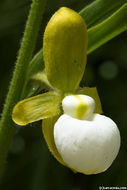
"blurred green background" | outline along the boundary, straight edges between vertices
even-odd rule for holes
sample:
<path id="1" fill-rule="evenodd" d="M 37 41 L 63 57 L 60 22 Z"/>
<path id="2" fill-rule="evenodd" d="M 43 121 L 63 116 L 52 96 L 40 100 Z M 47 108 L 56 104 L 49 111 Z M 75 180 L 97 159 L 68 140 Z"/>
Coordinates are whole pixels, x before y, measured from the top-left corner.
<path id="1" fill-rule="evenodd" d="M 49 151 L 42 135 L 41 128 L 41 122 L 37 122 L 26 127 L 21 127 L 17 126 L 16 132 L 10 147 L 8 158 L 5 165 L 6 165 L 5 174 L 0 185 L 0 190 L 68 190 L 94 190 L 99 189 L 99 186 L 127 186 L 127 134 L 126 136 L 127 130 L 126 122 L 127 116 L 127 32 L 124 32 L 89 55 L 84 78 L 81 85 L 92 86 L 97 86 L 103 107 L 104 114 L 112 118 L 117 123 L 121 133 L 122 142 L 119 154 L 111 167 L 106 172 L 96 175 L 87 176 L 82 174 L 75 174 L 68 169 L 59 164 L 53 157 Z M 8 91 L 8 87 L 10 82 L 20 44 L 24 29 L 31 1 L 29 0 L 0 0 L 0 113 L 2 110 L 4 101 Z M 42 25 L 39 35 L 36 50 L 37 52 L 42 46 L 42 39 L 45 26 L 51 16 L 59 7 L 64 6 L 70 7 L 77 11 L 79 11 L 92 1 L 88 0 L 48 0 L 46 7 Z"/>

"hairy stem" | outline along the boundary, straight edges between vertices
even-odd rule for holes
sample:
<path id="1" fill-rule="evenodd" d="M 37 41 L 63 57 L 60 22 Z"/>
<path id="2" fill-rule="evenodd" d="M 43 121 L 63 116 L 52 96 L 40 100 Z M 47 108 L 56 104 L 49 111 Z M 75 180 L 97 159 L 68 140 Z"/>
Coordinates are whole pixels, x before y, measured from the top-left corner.
<path id="1" fill-rule="evenodd" d="M 11 140 L 15 131 L 15 126 L 11 118 L 12 109 L 13 107 L 20 99 L 21 94 L 23 86 L 25 81 L 25 77 L 28 65 L 32 57 L 33 52 L 35 48 L 38 33 L 41 22 L 44 9 L 45 3 L 46 0 L 33 0 L 32 3 L 25 30 L 21 45 L 17 59 L 16 65 L 14 71 L 8 94 L 6 100 L 3 111 L 0 123 L 0 176 L 2 175 L 5 161 L 7 156 L 8 151 Z"/>

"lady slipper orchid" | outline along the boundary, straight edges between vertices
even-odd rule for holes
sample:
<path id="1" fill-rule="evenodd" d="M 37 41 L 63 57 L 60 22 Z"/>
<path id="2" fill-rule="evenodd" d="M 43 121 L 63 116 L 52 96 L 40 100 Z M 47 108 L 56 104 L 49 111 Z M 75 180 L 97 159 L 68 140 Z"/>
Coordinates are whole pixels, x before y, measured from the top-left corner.
<path id="1" fill-rule="evenodd" d="M 96 88 L 87 88 L 89 87 L 82 88 L 78 87 L 83 76 L 86 64 L 86 58 L 88 38 L 86 25 L 82 17 L 74 11 L 68 8 L 64 7 L 58 10 L 52 17 L 47 25 L 44 33 L 43 48 L 43 54 L 46 72 L 45 78 L 43 72 L 42 85 L 44 82 L 43 77 L 47 82 L 52 90 L 52 91 L 41 94 L 21 101 L 22 102 L 17 103 L 13 110 L 12 115 L 13 121 L 19 125 L 25 125 L 39 120 L 43 120 L 42 125 L 42 130 L 50 151 L 59 162 L 76 172 L 80 172 L 84 174 L 96 174 L 105 171 L 112 163 L 118 153 L 120 145 L 120 136 L 119 131 L 115 123 L 109 118 L 103 115 L 100 115 L 102 111 L 100 99 Z M 41 78 L 41 73 L 39 73 L 39 78 Z M 36 78 L 35 74 L 33 78 Z"/>
<path id="2" fill-rule="evenodd" d="M 65 163 L 76 171 L 81 173 L 88 174 L 96 174 L 104 171 L 109 168 L 113 161 L 116 157 L 118 153 L 120 145 L 120 136 L 119 131 L 115 123 L 109 118 L 103 115 L 93 113 L 94 109 L 94 101 L 91 97 L 83 95 L 78 95 L 74 96 L 67 96 L 63 99 L 62 104 L 64 112 L 60 117 L 55 124 L 54 129 L 54 137 L 56 146 L 61 156 Z"/>

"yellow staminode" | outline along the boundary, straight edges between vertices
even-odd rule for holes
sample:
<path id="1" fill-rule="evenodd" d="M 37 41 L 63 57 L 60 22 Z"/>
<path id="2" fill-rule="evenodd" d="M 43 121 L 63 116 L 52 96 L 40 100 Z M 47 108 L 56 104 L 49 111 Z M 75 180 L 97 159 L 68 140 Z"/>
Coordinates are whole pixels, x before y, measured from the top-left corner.
<path id="1" fill-rule="evenodd" d="M 87 103 L 83 101 L 82 97 L 77 95 L 78 96 L 74 96 L 76 97 L 78 101 L 78 105 L 76 110 L 76 114 L 78 119 L 82 120 L 84 116 L 88 110 L 89 108 L 88 109 L 88 104 Z"/>
<path id="2" fill-rule="evenodd" d="M 95 108 L 94 113 L 97 113 L 102 114 L 103 110 L 102 112 L 102 108 L 100 98 L 96 87 L 90 87 L 92 88 L 88 87 L 85 87 L 77 91 L 77 94 L 82 94 L 87 95 L 93 98 L 95 102 Z"/>
<path id="3" fill-rule="evenodd" d="M 76 118 L 82 120 L 86 119 L 90 119 L 91 116 L 94 111 L 95 107 L 95 103 L 94 99 L 89 96 L 83 95 L 79 94 L 81 95 L 70 95 L 65 97 L 62 101 L 62 106 L 65 114 L 66 114 L 74 118 Z"/>

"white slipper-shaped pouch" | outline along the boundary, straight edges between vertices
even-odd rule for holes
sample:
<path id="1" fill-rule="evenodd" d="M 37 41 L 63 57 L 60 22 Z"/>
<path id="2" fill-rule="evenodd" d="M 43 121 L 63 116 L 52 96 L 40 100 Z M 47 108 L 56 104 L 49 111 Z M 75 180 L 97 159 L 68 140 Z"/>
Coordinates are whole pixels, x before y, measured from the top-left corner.
<path id="1" fill-rule="evenodd" d="M 64 162 L 71 168 L 78 172 L 86 174 L 95 174 L 103 172 L 108 169 L 116 157 L 118 153 L 120 146 L 120 134 L 116 124 L 109 118 L 103 115 L 93 113 L 95 105 L 94 101 L 91 97 L 83 95 L 76 95 L 74 96 L 67 96 L 63 99 L 62 104 L 64 112 L 60 117 L 55 124 L 54 129 L 54 138 L 56 146 Z"/>

